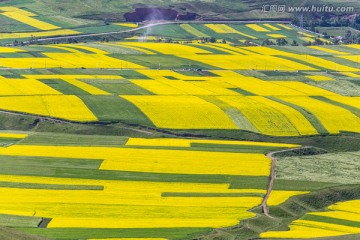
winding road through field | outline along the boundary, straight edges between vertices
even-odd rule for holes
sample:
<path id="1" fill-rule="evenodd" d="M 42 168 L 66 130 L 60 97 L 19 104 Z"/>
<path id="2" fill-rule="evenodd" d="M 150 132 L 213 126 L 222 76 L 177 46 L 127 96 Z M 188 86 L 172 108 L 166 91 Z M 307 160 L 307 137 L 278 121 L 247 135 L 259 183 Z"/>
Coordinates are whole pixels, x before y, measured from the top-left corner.
<path id="1" fill-rule="evenodd" d="M 183 24 L 185 23 L 190 24 L 194 23 L 198 24 L 217 23 L 219 24 L 230 23 L 276 23 L 291 24 L 291 21 L 247 21 L 243 20 L 245 21 L 168 21 L 164 22 L 160 21 L 156 22 L 150 22 L 144 25 L 139 27 L 126 30 L 99 33 L 79 34 L 75 35 L 59 36 L 43 38 L 40 38 L 36 39 L 36 42 L 40 42 L 57 40 L 73 38 L 90 37 L 104 36 L 113 34 L 130 33 L 160 25 L 179 24 Z M 24 44 L 28 44 L 32 41 L 25 41 Z M 8 46 L 12 46 L 14 44 L 8 44 Z"/>

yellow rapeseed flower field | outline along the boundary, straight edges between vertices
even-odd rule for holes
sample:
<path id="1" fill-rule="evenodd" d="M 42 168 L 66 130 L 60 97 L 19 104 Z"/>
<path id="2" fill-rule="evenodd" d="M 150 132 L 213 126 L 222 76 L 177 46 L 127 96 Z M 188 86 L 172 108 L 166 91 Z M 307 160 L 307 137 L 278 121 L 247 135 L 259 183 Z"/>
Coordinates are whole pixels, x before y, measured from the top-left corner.
<path id="1" fill-rule="evenodd" d="M 27 137 L 29 135 L 27 134 L 16 133 L 0 132 L 0 138 L 9 138 L 22 139 Z"/>
<path id="2" fill-rule="evenodd" d="M 271 30 L 275 30 L 276 31 L 281 30 L 281 29 L 271 24 L 263 24 L 264 26 L 271 29 Z"/>
<path id="3" fill-rule="evenodd" d="M 300 135 L 299 132 L 288 118 L 282 113 L 278 111 L 270 106 L 258 101 L 254 97 L 232 96 L 220 96 L 219 99 L 234 107 L 236 107 L 253 125 L 256 128 L 263 134 L 267 135 L 282 136 L 296 136 Z"/>
<path id="4" fill-rule="evenodd" d="M 29 25 L 41 30 L 50 30 L 59 29 L 60 27 L 41 21 L 33 17 L 28 16 L 28 14 L 25 15 L 21 13 L 18 11 L 14 12 L 6 12 L 0 13 L 5 16 L 21 22 L 25 24 Z"/>
<path id="5" fill-rule="evenodd" d="M 163 128 L 186 129 L 239 129 L 232 121 L 220 108 L 197 97 L 193 96 L 133 96 L 129 95 L 127 96 L 121 96 L 136 105 L 144 114 L 148 116 L 153 123 L 158 127 Z"/>
<path id="6" fill-rule="evenodd" d="M 160 146 L 167 147 L 165 146 L 182 147 L 191 147 L 192 142 L 193 143 L 218 144 L 232 145 L 236 145 L 243 146 L 241 145 L 258 146 L 280 147 L 287 148 L 299 147 L 299 145 L 289 144 L 270 143 L 264 142 L 239 141 L 216 140 L 191 139 L 166 138 L 156 138 L 150 139 L 146 138 L 129 138 L 125 145 L 132 146 Z"/>
<path id="7" fill-rule="evenodd" d="M 269 200 L 268 198 L 267 204 L 270 206 L 276 206 L 281 204 L 288 200 L 290 198 L 294 196 L 311 193 L 307 191 L 287 191 L 273 190 L 270 195 Z"/>
<path id="8" fill-rule="evenodd" d="M 49 95 L 47 96 L 22 96 L 0 97 L 0 109 L 9 111 L 26 113 L 68 120 L 84 122 L 89 121 L 97 121 L 96 117 L 78 97 L 69 95 Z"/>
<path id="9" fill-rule="evenodd" d="M 206 38 L 207 36 L 208 38 L 211 37 L 206 34 L 198 30 L 189 24 L 180 24 L 180 27 L 189 33 L 192 34 L 197 37 L 204 37 Z"/>
<path id="10" fill-rule="evenodd" d="M 235 29 L 225 24 L 205 24 L 205 26 L 217 33 L 224 34 L 230 34 L 228 33 L 238 34 L 245 37 L 252 39 L 257 39 L 257 38 L 248 34 L 246 34 Z"/>
<path id="11" fill-rule="evenodd" d="M 285 101 L 299 106 L 305 109 L 315 115 L 321 122 L 326 129 L 331 133 L 337 134 L 341 131 L 360 132 L 360 118 L 359 118 L 351 112 L 343 108 L 309 97 L 278 97 Z"/>
<path id="12" fill-rule="evenodd" d="M 247 27 L 255 31 L 260 32 L 269 32 L 271 31 L 257 24 L 246 24 Z"/>

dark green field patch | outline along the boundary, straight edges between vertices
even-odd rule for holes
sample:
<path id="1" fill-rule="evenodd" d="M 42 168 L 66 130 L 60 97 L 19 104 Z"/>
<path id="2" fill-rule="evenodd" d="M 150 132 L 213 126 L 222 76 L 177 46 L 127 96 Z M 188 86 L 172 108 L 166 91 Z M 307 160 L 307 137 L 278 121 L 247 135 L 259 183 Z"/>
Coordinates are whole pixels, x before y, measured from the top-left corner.
<path id="1" fill-rule="evenodd" d="M 90 96 L 92 95 L 84 96 L 86 95 L 80 97 L 93 113 L 97 116 L 100 121 L 119 121 L 128 122 L 134 124 L 149 126 L 154 126 L 152 122 L 148 119 L 146 115 L 138 109 L 135 105 L 128 101 L 124 99 L 117 96 Z"/>
<path id="2" fill-rule="evenodd" d="M 230 88 L 229 90 L 235 91 L 236 92 L 242 95 L 247 96 L 256 96 L 255 94 L 240 88 Z"/>
<path id="3" fill-rule="evenodd" d="M 302 180 L 304 181 L 298 180 L 293 180 L 281 179 L 277 178 L 274 183 L 273 189 L 275 190 L 279 190 L 300 191 L 313 191 L 322 189 L 339 185 L 339 183 L 319 182 Z"/>
<path id="4" fill-rule="evenodd" d="M 151 92 L 138 86 L 137 85 L 126 80 L 117 81 L 111 80 L 108 81 L 104 80 L 81 80 L 81 81 L 86 83 L 103 90 L 109 93 L 119 95 L 154 95 Z"/>
<path id="5" fill-rule="evenodd" d="M 89 93 L 67 82 L 61 79 L 44 79 L 39 81 L 58 91 L 66 95 L 89 95 Z"/>
<path id="6" fill-rule="evenodd" d="M 336 218 L 336 215 L 334 215 L 334 218 L 330 217 L 320 216 L 316 215 L 306 214 L 305 216 L 300 219 L 303 220 L 307 220 L 311 221 L 328 223 L 332 224 L 341 225 L 360 228 L 360 222 L 353 221 L 349 220 L 340 219 Z"/>
<path id="7" fill-rule="evenodd" d="M 47 229 L 35 228 L 18 228 L 18 230 L 28 233 L 50 238 L 53 239 L 77 239 L 100 238 L 170 238 L 172 239 L 177 238 L 181 238 L 190 237 L 199 234 L 211 231 L 211 228 L 139 228 L 134 228 L 126 229 L 128 228 L 114 229 L 110 228 L 104 229 L 100 229 L 94 228 L 90 229 L 82 228 L 51 228 Z"/>
<path id="8" fill-rule="evenodd" d="M 0 156 L 0 163 L 4 171 L 10 174 L 11 174 L 11 169 L 22 168 L 26 169 L 28 167 L 33 167 L 41 169 L 42 168 L 57 168 L 88 169 L 98 169 L 103 161 L 101 160 L 75 159 L 66 158 L 46 157 L 42 157 L 20 156 Z"/>
<path id="9" fill-rule="evenodd" d="M 0 180 L 0 187 L 5 188 L 9 188 L 30 189 L 36 189 L 57 190 L 100 190 L 100 191 L 104 190 L 104 186 L 90 185 L 72 185 L 52 184 L 41 184 L 31 183 L 11 182 L 1 182 Z"/>
<path id="10" fill-rule="evenodd" d="M 232 179 L 229 189 L 266 189 L 268 185 L 269 179 L 269 177 L 265 176 L 234 176 Z"/>
<path id="11" fill-rule="evenodd" d="M 129 137 L 119 136 L 93 135 L 68 134 L 56 133 L 49 134 L 43 133 L 33 133 L 19 143 L 17 144 L 24 145 L 46 145 L 77 146 L 108 146 L 115 147 L 124 145 Z"/>

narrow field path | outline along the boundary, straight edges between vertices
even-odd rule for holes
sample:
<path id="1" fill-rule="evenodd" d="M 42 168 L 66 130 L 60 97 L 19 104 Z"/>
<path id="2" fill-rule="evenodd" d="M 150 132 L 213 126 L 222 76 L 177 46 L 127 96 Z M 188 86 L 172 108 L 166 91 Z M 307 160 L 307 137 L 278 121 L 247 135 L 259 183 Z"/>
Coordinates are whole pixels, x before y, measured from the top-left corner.
<path id="1" fill-rule="evenodd" d="M 270 218 L 274 218 L 269 213 L 267 202 L 269 198 L 273 188 L 275 178 L 276 178 L 275 172 L 276 166 L 276 159 L 274 156 L 275 154 L 293 151 L 295 150 L 313 148 L 309 146 L 302 146 L 304 147 L 300 147 L 287 149 L 277 151 L 273 151 L 266 154 L 267 157 L 271 159 L 271 170 L 269 179 L 269 183 L 266 195 L 265 196 L 261 205 L 264 215 Z"/>

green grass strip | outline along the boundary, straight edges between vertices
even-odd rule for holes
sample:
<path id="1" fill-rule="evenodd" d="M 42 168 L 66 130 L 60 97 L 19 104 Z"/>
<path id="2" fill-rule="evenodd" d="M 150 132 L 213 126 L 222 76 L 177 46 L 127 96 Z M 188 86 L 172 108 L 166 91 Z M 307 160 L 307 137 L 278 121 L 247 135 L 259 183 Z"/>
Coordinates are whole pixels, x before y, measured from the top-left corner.
<path id="1" fill-rule="evenodd" d="M 28 227 L 32 228 L 33 227 L 37 227 L 41 221 L 41 218 L 37 217 L 18 216 L 14 215 L 0 214 L 0 226 L 11 227 Z"/>
<path id="2" fill-rule="evenodd" d="M 99 229 L 95 228 L 91 229 L 81 228 L 51 228 L 47 229 L 35 228 L 18 228 L 18 230 L 28 233 L 37 235 L 47 237 L 51 239 L 77 239 L 100 238 L 173 238 L 182 238 L 194 236 L 194 235 L 203 233 L 208 232 L 212 229 L 208 228 L 133 228 L 111 229 L 113 228 L 105 229 Z"/>

